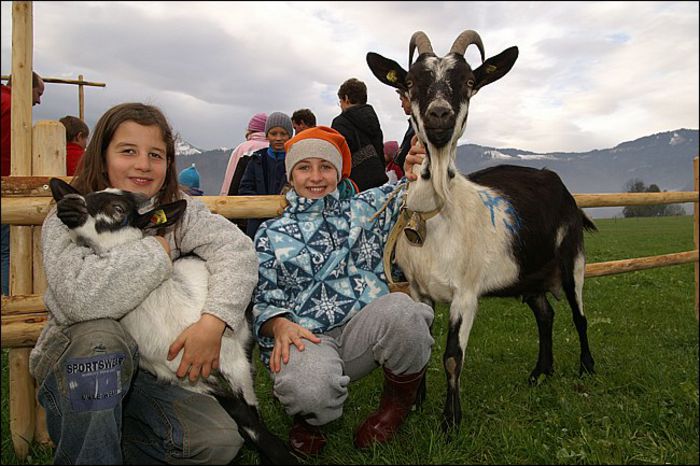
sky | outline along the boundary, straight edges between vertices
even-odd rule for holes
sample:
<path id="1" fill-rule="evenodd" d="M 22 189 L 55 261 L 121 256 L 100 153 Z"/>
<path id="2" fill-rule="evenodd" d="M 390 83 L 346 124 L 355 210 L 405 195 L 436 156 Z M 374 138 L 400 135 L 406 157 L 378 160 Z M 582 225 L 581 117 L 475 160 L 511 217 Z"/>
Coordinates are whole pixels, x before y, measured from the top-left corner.
<path id="1" fill-rule="evenodd" d="M 85 121 L 92 128 L 105 110 L 121 102 L 138 101 L 161 107 L 179 137 L 201 149 L 232 148 L 242 141 L 248 121 L 254 113 L 280 111 L 290 115 L 299 108 L 311 108 L 320 124 L 329 125 L 340 110 L 336 93 L 341 83 L 352 76 L 364 81 L 368 89 L 368 101 L 377 111 L 386 140 L 401 140 L 408 125 L 396 92 L 376 79 L 366 65 L 366 52 L 377 52 L 407 68 L 409 39 L 419 29 L 427 34 L 437 55 L 445 55 L 458 35 L 467 28 L 479 32 L 488 58 L 515 44 L 520 54 L 512 70 L 503 78 L 481 89 L 472 99 L 466 131 L 459 142 L 502 148 L 515 148 L 537 152 L 582 152 L 613 147 L 620 143 L 659 132 L 683 128 L 698 129 L 699 2 L 178 2 L 33 2 L 33 6 L 33 68 L 44 77 L 76 79 L 81 73 L 87 81 L 106 83 L 106 87 L 85 87 Z M 78 86 L 48 83 L 41 104 L 32 108 L 34 121 L 78 115 Z M 12 16 L 11 1 L 1 1 L 1 74 L 11 74 Z M 471 45 L 465 56 L 473 69 L 481 62 L 476 47 Z"/>

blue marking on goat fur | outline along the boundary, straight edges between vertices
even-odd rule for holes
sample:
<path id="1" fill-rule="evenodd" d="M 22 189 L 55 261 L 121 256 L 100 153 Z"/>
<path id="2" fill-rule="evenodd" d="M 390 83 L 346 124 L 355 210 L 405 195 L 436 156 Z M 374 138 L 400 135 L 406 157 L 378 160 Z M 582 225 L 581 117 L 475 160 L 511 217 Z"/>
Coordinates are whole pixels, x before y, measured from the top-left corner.
<path id="1" fill-rule="evenodd" d="M 520 220 L 512 206 L 506 199 L 501 196 L 492 196 L 489 192 L 484 190 L 485 191 L 478 191 L 480 197 L 484 205 L 490 209 L 491 224 L 495 227 L 495 217 L 494 208 L 498 208 L 500 204 L 504 204 L 502 209 L 505 214 L 512 219 L 512 223 L 506 218 L 503 219 L 504 225 L 514 236 L 521 227 Z"/>

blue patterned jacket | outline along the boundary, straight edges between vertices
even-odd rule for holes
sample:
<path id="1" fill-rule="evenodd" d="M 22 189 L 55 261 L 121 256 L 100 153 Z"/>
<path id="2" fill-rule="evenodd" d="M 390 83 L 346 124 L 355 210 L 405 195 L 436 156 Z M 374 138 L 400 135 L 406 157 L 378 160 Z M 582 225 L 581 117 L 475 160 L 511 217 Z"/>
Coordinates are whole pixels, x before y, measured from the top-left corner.
<path id="1" fill-rule="evenodd" d="M 264 222 L 255 235 L 255 245 L 259 263 L 259 281 L 254 293 L 253 330 L 261 350 L 261 360 L 269 366 L 269 356 L 274 344 L 274 338 L 261 336 L 261 326 L 271 318 L 282 315 L 294 322 L 318 334 L 344 324 L 357 312 L 375 299 L 389 292 L 382 260 L 387 238 L 396 220 L 405 190 L 391 199 L 385 210 L 372 221 L 373 216 L 381 209 L 396 187 L 405 184 L 405 179 L 391 183 L 359 193 L 347 199 L 341 199 L 337 190 L 317 200 L 300 197 L 292 190 L 285 194 L 289 204 L 281 216 Z"/>

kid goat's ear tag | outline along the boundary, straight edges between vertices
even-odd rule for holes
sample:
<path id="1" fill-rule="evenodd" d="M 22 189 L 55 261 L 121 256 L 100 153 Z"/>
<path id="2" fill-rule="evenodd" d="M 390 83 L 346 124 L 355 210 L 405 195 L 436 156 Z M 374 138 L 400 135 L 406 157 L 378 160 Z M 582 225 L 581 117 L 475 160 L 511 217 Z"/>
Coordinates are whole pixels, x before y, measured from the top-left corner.
<path id="1" fill-rule="evenodd" d="M 387 80 L 392 83 L 396 83 L 398 79 L 398 78 L 397 74 L 395 70 L 391 70 L 387 73 L 386 78 Z"/>
<path id="2" fill-rule="evenodd" d="M 163 209 L 159 209 L 152 214 L 150 221 L 154 226 L 157 226 L 163 224 L 167 222 L 167 217 Z"/>

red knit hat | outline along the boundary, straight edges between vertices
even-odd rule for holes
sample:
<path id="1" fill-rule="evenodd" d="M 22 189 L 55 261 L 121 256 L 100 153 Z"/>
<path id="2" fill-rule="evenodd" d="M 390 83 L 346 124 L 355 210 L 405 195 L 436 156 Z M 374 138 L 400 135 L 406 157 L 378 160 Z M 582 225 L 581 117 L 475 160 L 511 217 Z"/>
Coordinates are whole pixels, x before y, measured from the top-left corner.
<path id="1" fill-rule="evenodd" d="M 339 179 L 349 177 L 352 167 L 351 153 L 344 136 L 332 128 L 325 126 L 317 126 L 303 130 L 285 143 L 285 166 L 288 180 L 294 166 L 303 159 L 315 157 L 327 160 L 336 167 Z"/>

